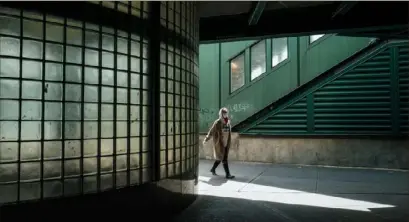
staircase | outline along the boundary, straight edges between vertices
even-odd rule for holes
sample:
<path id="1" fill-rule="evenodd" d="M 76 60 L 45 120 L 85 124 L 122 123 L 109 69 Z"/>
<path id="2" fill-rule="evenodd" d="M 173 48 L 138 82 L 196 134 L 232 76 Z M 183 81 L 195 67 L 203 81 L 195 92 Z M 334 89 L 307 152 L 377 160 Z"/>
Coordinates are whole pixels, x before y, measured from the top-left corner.
<path id="1" fill-rule="evenodd" d="M 373 135 L 380 135 L 397 136 L 408 135 L 409 127 L 408 121 L 409 95 L 409 46 L 408 41 L 396 41 L 378 40 L 330 70 L 307 83 L 243 121 L 236 125 L 233 130 L 241 134 L 254 135 L 362 135 L 368 136 Z"/>

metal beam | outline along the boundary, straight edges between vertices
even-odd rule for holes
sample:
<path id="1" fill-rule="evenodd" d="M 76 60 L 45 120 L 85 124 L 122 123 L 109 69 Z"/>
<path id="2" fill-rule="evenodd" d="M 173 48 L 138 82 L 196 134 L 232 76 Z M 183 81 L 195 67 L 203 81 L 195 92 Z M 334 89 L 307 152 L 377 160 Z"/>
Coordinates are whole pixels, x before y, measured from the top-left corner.
<path id="1" fill-rule="evenodd" d="M 285 7 L 283 8 L 288 8 L 288 6 L 282 1 L 277 2 L 282 5 L 283 6 Z"/>
<path id="2" fill-rule="evenodd" d="M 344 15 L 354 7 L 358 2 L 341 2 L 336 11 L 333 13 L 332 18 L 332 19 L 336 17 L 338 15 Z"/>
<path id="3" fill-rule="evenodd" d="M 271 11 L 265 11 L 256 25 L 248 26 L 248 14 L 244 14 L 203 18 L 200 19 L 200 43 L 208 43 L 216 41 L 233 41 L 247 39 L 256 39 L 262 37 L 278 37 L 299 36 L 328 33 L 358 32 L 378 30 L 392 30 L 401 29 L 408 26 L 408 2 L 397 2 L 361 2 L 354 6 L 354 10 L 350 10 L 347 15 L 341 19 L 331 19 L 332 14 L 338 8 L 339 4 L 318 5 L 313 7 L 301 8 L 289 8 Z"/>
<path id="4" fill-rule="evenodd" d="M 371 32 L 349 32 L 337 34 L 339 36 L 343 36 L 362 37 L 373 37 L 385 39 L 408 39 L 408 32 L 409 32 L 407 28 L 402 28 L 404 29 L 398 30 L 396 31 L 392 30 L 389 32 L 376 32 L 376 30 Z"/>
<path id="5" fill-rule="evenodd" d="M 250 16 L 248 23 L 250 25 L 256 25 L 258 22 L 267 4 L 267 2 L 265 1 L 260 1 L 256 3 L 255 7 L 252 7 L 251 13 Z"/>

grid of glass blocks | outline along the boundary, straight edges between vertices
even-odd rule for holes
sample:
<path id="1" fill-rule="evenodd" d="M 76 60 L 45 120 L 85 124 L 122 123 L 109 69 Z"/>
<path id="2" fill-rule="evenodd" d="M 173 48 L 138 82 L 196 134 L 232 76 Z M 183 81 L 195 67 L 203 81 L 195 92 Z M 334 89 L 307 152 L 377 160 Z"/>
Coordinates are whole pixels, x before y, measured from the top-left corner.
<path id="1" fill-rule="evenodd" d="M 160 154 L 161 174 L 161 178 L 165 178 L 170 177 L 193 170 L 197 167 L 198 153 L 198 71 L 198 48 L 192 49 L 188 48 L 187 40 L 193 42 L 197 45 L 195 34 L 195 8 L 193 2 L 161 2 L 161 24 L 169 30 L 174 30 L 176 35 L 184 37 L 187 41 L 183 42 L 179 41 L 175 36 L 166 36 L 169 40 L 168 44 L 164 43 L 161 44 L 160 67 L 160 88 L 161 92 L 160 97 L 160 114 L 161 150 Z"/>
<path id="2" fill-rule="evenodd" d="M 150 10 L 148 1 L 96 1 L 88 1 L 91 3 L 100 5 L 103 7 L 113 9 L 120 12 L 128 14 L 130 13 L 132 16 L 141 17 L 142 14 L 142 18 L 148 18 L 148 17 Z"/>
<path id="3" fill-rule="evenodd" d="M 115 29 L 59 17 L 0 7 L 0 204 L 37 199 L 66 196 L 98 192 L 148 182 L 150 167 L 147 140 L 148 89 L 147 50 L 148 41 L 143 37 Z M 128 6 L 128 13 L 136 9 Z"/>

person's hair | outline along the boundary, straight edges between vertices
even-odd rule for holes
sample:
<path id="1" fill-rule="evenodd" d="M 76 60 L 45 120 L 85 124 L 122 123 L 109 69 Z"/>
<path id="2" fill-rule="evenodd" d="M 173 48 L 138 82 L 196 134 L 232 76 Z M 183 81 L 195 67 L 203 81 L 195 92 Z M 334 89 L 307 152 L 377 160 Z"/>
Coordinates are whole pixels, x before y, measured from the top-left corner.
<path id="1" fill-rule="evenodd" d="M 224 113 L 228 113 L 228 109 L 224 107 L 220 109 L 219 112 L 219 118 L 222 118 L 222 114 Z"/>

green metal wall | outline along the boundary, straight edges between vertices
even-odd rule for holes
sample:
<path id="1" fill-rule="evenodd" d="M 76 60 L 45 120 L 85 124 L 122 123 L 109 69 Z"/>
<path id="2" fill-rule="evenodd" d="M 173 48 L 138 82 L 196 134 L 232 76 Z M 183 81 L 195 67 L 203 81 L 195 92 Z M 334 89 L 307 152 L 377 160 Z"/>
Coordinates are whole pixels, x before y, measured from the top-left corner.
<path id="1" fill-rule="evenodd" d="M 200 132 L 206 132 L 209 126 L 217 116 L 218 107 L 224 106 L 229 108 L 234 125 L 244 120 L 279 99 L 291 92 L 301 85 L 308 82 L 351 56 L 368 45 L 370 38 L 343 37 L 332 35 L 327 35 L 314 42 L 309 44 L 309 36 L 297 37 L 292 37 L 288 38 L 288 59 L 276 67 L 272 68 L 271 39 L 266 39 L 266 73 L 254 80 L 250 82 L 250 46 L 256 41 L 246 41 L 225 43 L 205 44 L 200 46 L 200 52 L 199 56 L 200 60 L 200 115 L 199 119 L 200 123 Z M 246 69 L 245 76 L 245 85 L 236 91 L 230 94 L 230 71 L 229 60 L 244 52 Z"/>
<path id="2" fill-rule="evenodd" d="M 276 135 L 381 135 L 392 135 L 396 136 L 408 133 L 408 111 L 409 47 L 408 42 L 396 42 L 383 45 L 359 60 L 352 63 L 342 71 L 329 76 L 311 88 L 307 89 L 298 96 L 278 107 L 274 108 L 271 112 L 244 129 L 240 133 L 251 134 Z"/>
<path id="3" fill-rule="evenodd" d="M 200 132 L 205 132 L 210 126 L 218 115 L 219 108 L 223 105 L 221 102 L 221 88 L 228 87 L 229 83 L 227 78 L 227 82 L 223 81 L 220 74 L 223 61 L 229 61 L 232 57 L 236 56 L 256 41 L 240 41 L 238 42 L 221 43 L 211 44 L 204 44 L 200 45 L 199 52 L 199 62 L 200 66 L 199 75 L 200 79 L 199 84 L 200 84 L 199 93 L 200 98 L 199 102 L 200 110 L 199 114 L 200 126 Z"/>
<path id="4" fill-rule="evenodd" d="M 210 55 L 215 55 L 213 56 L 203 56 L 199 57 L 199 64 L 201 64 L 200 72 L 199 77 L 200 81 L 199 82 L 203 87 L 199 87 L 199 105 L 200 109 L 199 116 L 200 122 L 199 129 L 206 129 L 208 125 L 212 120 L 217 112 L 219 105 L 219 55 L 219 44 L 207 44 L 199 46 L 199 54 Z"/>
<path id="5" fill-rule="evenodd" d="M 406 44 L 403 44 L 396 48 L 394 52 L 394 56 L 398 56 L 397 70 L 399 81 L 399 88 L 398 95 L 400 107 L 396 107 L 399 115 L 399 122 L 400 132 L 407 134 L 409 133 L 409 47 L 407 41 Z"/>

